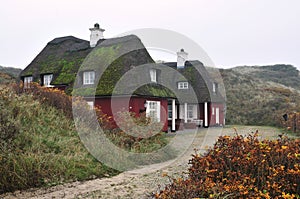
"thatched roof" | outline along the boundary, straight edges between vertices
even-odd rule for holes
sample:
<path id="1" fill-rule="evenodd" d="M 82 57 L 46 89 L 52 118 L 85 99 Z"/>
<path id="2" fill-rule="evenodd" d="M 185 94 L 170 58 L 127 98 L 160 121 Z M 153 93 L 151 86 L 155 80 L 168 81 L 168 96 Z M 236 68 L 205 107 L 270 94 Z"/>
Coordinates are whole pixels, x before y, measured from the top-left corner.
<path id="1" fill-rule="evenodd" d="M 122 37 L 109 39 L 101 39 L 95 48 L 90 48 L 89 42 L 72 36 L 57 38 L 49 42 L 46 46 L 37 56 L 20 74 L 21 78 L 27 76 L 33 76 L 33 80 L 37 82 L 40 81 L 41 75 L 48 74 L 53 74 L 51 85 L 67 85 L 72 89 L 77 74 L 82 74 L 81 71 L 92 70 L 96 71 L 96 77 L 99 77 L 98 73 L 103 73 L 96 88 L 96 92 L 92 91 L 91 86 L 82 86 L 82 78 L 77 78 L 77 83 L 81 83 L 81 88 L 77 88 L 75 93 L 87 96 L 95 94 L 98 96 L 107 96 L 111 95 L 116 84 L 124 74 L 135 66 L 146 64 L 155 64 L 153 60 L 138 37 L 134 35 L 131 35 Z M 155 97 L 168 97 L 173 94 L 167 89 L 159 85 L 149 85 L 141 86 L 132 93 L 135 95 L 143 95 Z M 116 94 L 122 95 L 133 94 L 123 90 Z M 108 68 L 104 71 L 104 64 L 108 64 Z M 119 53 L 120 57 L 116 54 Z"/>
<path id="2" fill-rule="evenodd" d="M 196 100 L 191 98 L 193 89 L 183 90 L 177 90 L 177 82 L 181 81 L 185 79 L 191 84 L 196 94 L 198 102 L 224 102 L 222 96 L 218 93 L 209 94 L 212 89 L 212 81 L 202 63 L 198 61 L 187 61 L 184 68 L 178 70 L 175 62 L 170 63 L 156 64 L 151 57 L 140 39 L 135 34 L 123 37 L 99 40 L 95 48 L 90 48 L 88 41 L 71 36 L 57 38 L 49 42 L 46 46 L 37 56 L 21 73 L 21 78 L 27 76 L 33 76 L 33 81 L 40 81 L 41 75 L 48 74 L 53 74 L 52 85 L 67 85 L 72 90 L 74 86 L 73 94 L 85 96 L 94 96 L 129 95 L 160 97 L 177 97 L 182 99 L 187 102 L 193 102 Z M 82 85 L 82 72 L 91 70 L 95 72 L 97 85 Z M 158 74 L 158 82 L 151 84 L 149 70 L 156 69 Z"/>
<path id="3" fill-rule="evenodd" d="M 123 95 L 136 95 L 141 96 L 164 97 L 169 97 L 173 96 L 172 92 L 168 89 L 158 84 L 151 84 L 150 81 L 149 69 L 156 65 L 139 38 L 134 35 L 130 35 L 122 37 L 109 39 L 103 41 L 95 47 L 93 51 L 89 55 L 79 70 L 79 74 L 85 71 L 92 70 L 96 72 L 96 82 L 98 82 L 97 86 L 89 85 L 82 86 L 82 78 L 77 78 L 78 81 L 75 84 L 74 94 L 87 96 L 96 94 L 98 96 Z M 124 83 L 115 88 L 121 78 Z M 145 66 L 147 67 L 140 67 Z"/>
<path id="4" fill-rule="evenodd" d="M 193 92 L 194 92 L 196 96 L 199 103 L 208 102 L 220 102 L 222 103 L 226 101 L 218 90 L 215 94 L 213 91 L 213 85 L 214 81 L 208 73 L 203 64 L 200 61 L 197 60 L 193 61 L 186 61 L 184 68 L 177 68 L 177 62 L 169 62 L 162 64 L 172 68 L 180 73 L 184 77 L 169 77 L 176 81 L 173 83 L 173 87 L 177 90 L 177 94 L 183 101 L 190 102 L 194 102 L 194 100 L 190 97 L 194 95 Z M 177 89 L 177 83 L 183 81 L 188 81 L 190 85 L 191 85 L 193 89 Z"/>
<path id="5" fill-rule="evenodd" d="M 21 78 L 25 76 L 33 76 L 33 80 L 39 82 L 42 74 L 53 74 L 52 85 L 70 85 L 75 79 L 77 71 L 80 66 L 85 58 L 92 50 L 89 46 L 89 42 L 72 36 L 57 38 L 49 42 L 46 46 L 26 68 L 20 74 Z"/>

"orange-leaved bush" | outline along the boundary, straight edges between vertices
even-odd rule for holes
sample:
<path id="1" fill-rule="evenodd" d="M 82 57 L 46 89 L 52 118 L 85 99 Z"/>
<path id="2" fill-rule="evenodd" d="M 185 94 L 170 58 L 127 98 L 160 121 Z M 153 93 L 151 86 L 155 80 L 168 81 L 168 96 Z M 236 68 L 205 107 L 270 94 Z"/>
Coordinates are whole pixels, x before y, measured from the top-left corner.
<path id="1" fill-rule="evenodd" d="M 281 138 L 277 140 L 267 140 L 259 141 L 257 134 L 245 136 L 239 135 L 234 137 L 224 136 L 219 137 L 213 148 L 207 151 L 205 155 L 194 154 L 189 163 L 191 165 L 189 169 L 187 178 L 173 179 L 173 182 L 165 187 L 165 189 L 155 194 L 155 198 L 165 199 L 168 198 L 299 198 L 300 188 L 300 139 L 295 139 Z"/>

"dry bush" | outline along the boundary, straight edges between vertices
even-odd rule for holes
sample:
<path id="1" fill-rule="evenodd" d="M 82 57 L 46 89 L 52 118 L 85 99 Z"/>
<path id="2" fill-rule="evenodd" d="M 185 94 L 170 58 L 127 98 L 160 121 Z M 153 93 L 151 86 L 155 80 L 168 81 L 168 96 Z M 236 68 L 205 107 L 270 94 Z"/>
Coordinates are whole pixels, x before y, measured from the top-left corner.
<path id="1" fill-rule="evenodd" d="M 202 156 L 197 154 L 189 161 L 190 166 L 187 179 L 180 178 L 173 180 L 171 184 L 166 186 L 166 188 L 155 195 L 155 198 L 165 199 L 168 198 L 299 198 L 300 188 L 300 140 L 292 140 L 285 138 L 281 138 L 273 141 L 267 140 L 259 141 L 257 133 L 246 137 L 239 135 L 232 138 L 225 136 L 220 137 L 212 149 Z"/>

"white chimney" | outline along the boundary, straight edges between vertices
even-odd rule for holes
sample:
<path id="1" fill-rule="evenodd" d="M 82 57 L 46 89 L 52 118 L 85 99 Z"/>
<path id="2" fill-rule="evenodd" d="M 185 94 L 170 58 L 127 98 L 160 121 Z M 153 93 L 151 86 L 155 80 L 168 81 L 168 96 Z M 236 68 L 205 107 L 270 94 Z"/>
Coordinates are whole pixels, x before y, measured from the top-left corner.
<path id="1" fill-rule="evenodd" d="M 188 57 L 188 53 L 183 50 L 185 49 L 181 49 L 178 53 L 177 51 L 177 68 L 184 68 L 185 64 L 186 60 L 187 62 Z"/>
<path id="2" fill-rule="evenodd" d="M 90 45 L 91 47 L 95 47 L 96 45 L 99 40 L 104 38 L 103 33 L 105 30 L 100 28 L 99 24 L 97 22 L 95 25 L 94 23 L 94 28 L 90 28 L 89 30 L 91 31 L 90 40 Z"/>

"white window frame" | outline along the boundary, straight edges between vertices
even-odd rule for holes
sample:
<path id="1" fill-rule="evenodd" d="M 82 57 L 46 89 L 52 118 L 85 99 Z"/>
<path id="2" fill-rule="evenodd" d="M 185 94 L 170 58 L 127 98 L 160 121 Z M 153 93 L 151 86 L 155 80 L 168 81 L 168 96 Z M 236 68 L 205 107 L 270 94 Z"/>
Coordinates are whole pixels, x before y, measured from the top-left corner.
<path id="1" fill-rule="evenodd" d="M 48 75 L 44 75 L 43 78 L 43 85 L 46 87 L 54 87 L 49 83 L 51 83 L 53 76 L 53 74 L 46 74 Z"/>
<path id="2" fill-rule="evenodd" d="M 86 85 L 91 85 L 95 83 L 95 71 L 86 71 L 84 72 L 83 73 L 83 84 Z"/>
<path id="3" fill-rule="evenodd" d="M 216 108 L 212 107 L 212 115 L 215 115 L 215 109 Z"/>
<path id="4" fill-rule="evenodd" d="M 188 89 L 188 82 L 178 82 L 178 89 Z"/>
<path id="5" fill-rule="evenodd" d="M 155 82 L 156 84 L 157 80 L 157 73 L 156 69 L 150 69 L 150 78 L 151 82 Z"/>
<path id="6" fill-rule="evenodd" d="M 146 101 L 147 105 L 146 110 L 146 117 L 150 117 L 151 118 L 156 122 L 160 122 L 160 105 L 161 105 L 160 101 Z"/>
<path id="7" fill-rule="evenodd" d="M 28 77 L 24 77 L 24 88 L 29 88 L 30 87 L 30 83 L 33 81 L 33 77 L 31 76 L 26 76 Z"/>

